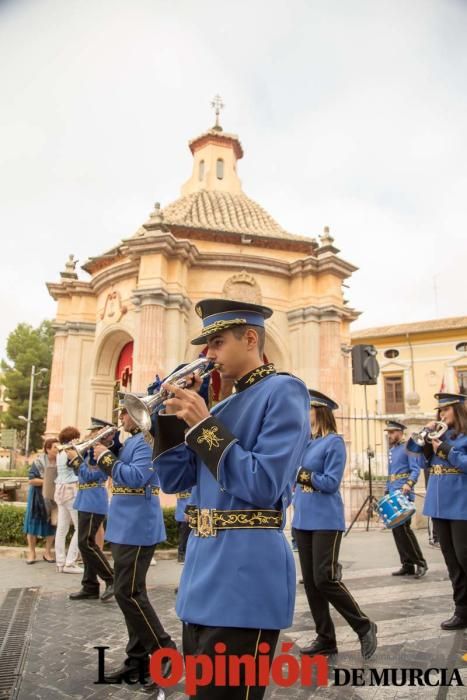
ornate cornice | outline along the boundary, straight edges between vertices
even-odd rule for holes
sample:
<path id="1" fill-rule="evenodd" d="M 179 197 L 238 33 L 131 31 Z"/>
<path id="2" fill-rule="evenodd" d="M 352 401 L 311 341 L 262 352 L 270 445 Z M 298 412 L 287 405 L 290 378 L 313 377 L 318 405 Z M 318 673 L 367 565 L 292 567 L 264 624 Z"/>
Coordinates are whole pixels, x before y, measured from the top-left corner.
<path id="1" fill-rule="evenodd" d="M 176 257 L 186 261 L 188 265 L 192 265 L 199 254 L 199 252 L 195 245 L 189 241 L 176 239 L 170 232 L 161 230 L 158 227 L 157 231 L 149 231 L 144 235 L 123 240 L 127 251 L 127 255 L 133 260 L 138 260 L 142 255 L 150 253 L 161 253 L 167 256 Z"/>
<path id="2" fill-rule="evenodd" d="M 149 305 L 157 305 L 168 309 L 173 308 L 184 311 L 188 311 L 191 307 L 191 301 L 185 295 L 174 293 L 170 293 L 161 287 L 143 288 L 133 290 L 131 300 L 137 311 L 143 307 Z"/>
<path id="3" fill-rule="evenodd" d="M 256 235 L 253 233 L 219 231 L 173 225 L 171 225 L 170 230 L 175 237 L 182 239 L 212 241 L 222 243 L 231 243 L 237 245 L 251 245 L 272 250 L 287 250 L 300 252 L 308 255 L 313 254 L 316 249 L 316 242 L 312 239 L 306 240 L 282 238 L 274 236 Z"/>
<path id="4" fill-rule="evenodd" d="M 358 317 L 359 313 L 352 309 L 332 304 L 322 306 L 312 305 L 291 310 L 287 314 L 288 323 L 304 323 L 312 321 L 318 322 L 329 321 L 334 321 L 339 322 L 344 319 L 350 321 Z"/>
<path id="5" fill-rule="evenodd" d="M 96 323 L 73 321 L 74 322 L 67 321 L 65 322 L 55 322 L 51 325 L 56 335 L 67 335 L 71 334 L 86 335 L 90 335 L 94 336 L 96 328 Z"/>
<path id="6" fill-rule="evenodd" d="M 75 296 L 94 296 L 94 292 L 91 286 L 90 282 L 72 279 L 62 279 L 62 281 L 57 283 L 53 282 L 46 283 L 49 293 L 56 302 L 59 298 Z"/>

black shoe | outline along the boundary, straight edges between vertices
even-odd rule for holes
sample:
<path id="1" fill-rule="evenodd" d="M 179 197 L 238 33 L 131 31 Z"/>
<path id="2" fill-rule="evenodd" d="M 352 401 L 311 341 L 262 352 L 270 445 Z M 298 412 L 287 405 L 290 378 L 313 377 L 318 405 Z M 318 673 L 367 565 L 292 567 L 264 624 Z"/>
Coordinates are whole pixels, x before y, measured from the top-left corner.
<path id="1" fill-rule="evenodd" d="M 361 637 L 359 637 L 361 646 L 361 653 L 363 658 L 367 660 L 375 653 L 377 646 L 377 626 L 374 622 L 370 622 L 370 628 L 366 634 Z"/>
<path id="2" fill-rule="evenodd" d="M 91 593 L 82 589 L 76 593 L 72 593 L 69 595 L 69 599 L 73 600 L 92 599 L 99 599 L 99 593 Z"/>
<path id="3" fill-rule="evenodd" d="M 105 589 L 105 590 L 100 597 L 100 598 L 102 602 L 106 602 L 111 599 L 114 595 L 114 591 L 113 584 L 108 584 Z"/>
<path id="4" fill-rule="evenodd" d="M 467 629 L 467 620 L 464 619 L 455 614 L 450 618 L 442 622 L 440 626 L 444 630 L 450 630 Z"/>
<path id="5" fill-rule="evenodd" d="M 415 573 L 415 578 L 419 579 L 423 577 L 427 573 L 428 567 L 426 563 L 421 565 L 417 565 L 416 574 Z"/>
<path id="6" fill-rule="evenodd" d="M 122 665 L 113 671 L 105 674 L 105 680 L 111 683 L 116 683 L 127 682 L 128 680 L 136 682 L 136 681 L 141 680 L 141 676 L 146 680 L 149 676 L 149 666 L 146 660 L 142 661 L 140 666 L 137 661 L 126 659 Z"/>
<path id="7" fill-rule="evenodd" d="M 318 654 L 323 655 L 334 655 L 338 653 L 336 642 L 323 641 L 318 638 L 316 638 L 309 647 L 301 648 L 300 650 L 300 654 L 313 656 Z"/>
<path id="8" fill-rule="evenodd" d="M 174 590 L 174 594 L 177 595 L 178 593 L 179 588 L 177 586 Z"/>
<path id="9" fill-rule="evenodd" d="M 415 575 L 415 566 L 402 566 L 398 571 L 392 572 L 392 576 L 398 576 Z"/>
<path id="10" fill-rule="evenodd" d="M 185 553 L 181 552 L 179 552 L 177 558 L 177 562 L 180 563 L 184 563 L 185 561 Z"/>

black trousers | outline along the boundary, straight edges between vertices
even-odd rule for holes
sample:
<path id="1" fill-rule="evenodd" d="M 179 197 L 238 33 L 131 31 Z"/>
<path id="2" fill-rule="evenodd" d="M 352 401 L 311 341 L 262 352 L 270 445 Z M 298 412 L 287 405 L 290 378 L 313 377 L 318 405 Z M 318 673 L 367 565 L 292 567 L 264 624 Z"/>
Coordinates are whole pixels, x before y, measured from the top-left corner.
<path id="1" fill-rule="evenodd" d="M 336 609 L 359 636 L 363 636 L 370 628 L 370 620 L 362 611 L 342 581 L 338 563 L 339 550 L 343 533 L 338 531 L 311 531 L 295 529 L 295 533 L 299 554 L 305 590 L 310 608 L 316 627 L 318 638 L 324 642 L 335 644 L 336 640 L 335 628 L 331 618 L 329 604 Z"/>
<path id="2" fill-rule="evenodd" d="M 215 655 L 214 645 L 219 642 L 223 642 L 227 648 L 225 654 L 238 656 L 247 655 L 257 656 L 259 643 L 269 643 L 270 649 L 269 657 L 272 662 L 279 635 L 279 630 L 266 630 L 243 628 L 213 627 L 187 623 L 183 623 L 183 652 L 185 656 L 203 654 L 214 659 Z M 264 696 L 267 687 L 261 686 L 246 686 L 244 677 L 240 677 L 241 682 L 240 686 L 228 687 L 228 674 L 227 677 L 227 686 L 219 686 L 212 685 L 198 687 L 196 696 L 191 696 L 197 700 L 261 700 Z"/>
<path id="3" fill-rule="evenodd" d="M 114 574 L 113 570 L 105 556 L 96 543 L 95 538 L 97 532 L 105 517 L 104 515 L 78 511 L 78 545 L 82 557 L 84 568 L 84 573 L 82 579 L 82 589 L 89 593 L 99 593 L 99 586 L 98 575 L 108 585 L 113 584 Z"/>
<path id="4" fill-rule="evenodd" d="M 115 598 L 124 616 L 128 631 L 129 640 L 126 649 L 128 660 L 131 665 L 138 665 L 143 660 L 147 661 L 149 655 L 157 649 L 176 646 L 170 636 L 165 630 L 147 596 L 146 583 L 146 575 L 155 550 L 155 545 L 149 546 L 123 545 L 111 543 L 115 574 L 114 585 Z"/>
<path id="5" fill-rule="evenodd" d="M 187 522 L 186 521 L 182 522 L 178 522 L 178 532 L 179 536 L 178 549 L 178 554 L 185 554 L 186 552 L 187 543 L 190 532 L 190 528 Z"/>
<path id="6" fill-rule="evenodd" d="M 439 540 L 436 523 L 433 518 L 429 517 L 428 520 L 428 534 L 430 543 L 438 543 Z M 426 489 L 428 485 L 428 481 L 430 477 L 430 472 L 429 468 L 424 468 L 425 487 Z"/>
<path id="7" fill-rule="evenodd" d="M 392 529 L 392 532 L 402 565 L 409 567 L 417 565 L 421 566 L 425 566 L 426 562 L 424 558 L 417 539 L 411 527 L 411 517 L 406 522 Z"/>
<path id="8" fill-rule="evenodd" d="M 455 613 L 464 620 L 467 620 L 467 520 L 459 520 L 433 519 L 436 524 L 441 550 L 446 563 L 453 588 L 453 596 L 455 604 Z"/>

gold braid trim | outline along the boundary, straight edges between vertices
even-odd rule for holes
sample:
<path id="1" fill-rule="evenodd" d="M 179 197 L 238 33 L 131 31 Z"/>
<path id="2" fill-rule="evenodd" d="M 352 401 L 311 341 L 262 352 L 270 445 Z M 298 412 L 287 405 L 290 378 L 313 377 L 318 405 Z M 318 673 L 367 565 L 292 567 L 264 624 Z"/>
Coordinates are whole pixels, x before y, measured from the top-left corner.
<path id="1" fill-rule="evenodd" d="M 222 331 L 233 326 L 246 324 L 246 319 L 236 318 L 238 319 L 226 320 L 219 320 L 210 324 L 203 328 L 200 334 L 201 336 L 210 335 L 217 332 Z"/>
<path id="2" fill-rule="evenodd" d="M 146 495 L 146 489 L 142 487 L 138 488 L 132 488 L 125 486 L 112 486 L 112 495 Z M 156 496 L 160 494 L 160 487 L 152 487 L 151 490 L 152 495 Z"/>

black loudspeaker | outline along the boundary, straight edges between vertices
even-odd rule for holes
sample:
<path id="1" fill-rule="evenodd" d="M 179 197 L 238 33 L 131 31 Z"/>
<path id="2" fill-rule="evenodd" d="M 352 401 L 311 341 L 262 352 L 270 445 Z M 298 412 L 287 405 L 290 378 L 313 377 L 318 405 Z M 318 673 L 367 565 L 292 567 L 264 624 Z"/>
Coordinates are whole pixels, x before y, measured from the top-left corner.
<path id="1" fill-rule="evenodd" d="M 362 385 L 376 385 L 380 367 L 376 359 L 377 349 L 372 345 L 368 345 L 360 344 L 352 347 L 352 383 Z"/>

